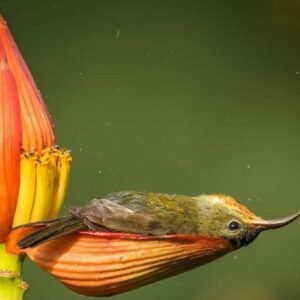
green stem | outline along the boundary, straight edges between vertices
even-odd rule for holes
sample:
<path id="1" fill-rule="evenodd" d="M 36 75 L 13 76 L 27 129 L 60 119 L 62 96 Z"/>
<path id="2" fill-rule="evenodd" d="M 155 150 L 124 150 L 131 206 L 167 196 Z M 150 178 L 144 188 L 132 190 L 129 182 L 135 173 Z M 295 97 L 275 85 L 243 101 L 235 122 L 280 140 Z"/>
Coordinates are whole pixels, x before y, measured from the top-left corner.
<path id="1" fill-rule="evenodd" d="M 5 244 L 0 244 L 0 300 L 22 300 L 25 292 L 27 288 L 27 284 L 21 280 L 21 270 L 23 259 L 21 257 L 7 253 L 5 248 Z"/>

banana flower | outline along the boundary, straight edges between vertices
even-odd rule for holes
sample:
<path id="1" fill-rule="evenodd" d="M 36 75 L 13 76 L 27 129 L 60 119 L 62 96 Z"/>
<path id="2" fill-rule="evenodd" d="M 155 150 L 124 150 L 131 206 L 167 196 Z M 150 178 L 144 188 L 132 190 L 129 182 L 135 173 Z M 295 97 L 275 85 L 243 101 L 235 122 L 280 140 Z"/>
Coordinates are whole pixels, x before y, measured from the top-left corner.
<path id="1" fill-rule="evenodd" d="M 21 299 L 26 287 L 20 276 L 22 258 L 7 252 L 6 244 L 10 237 L 10 228 L 30 222 L 49 219 L 57 216 L 62 205 L 66 191 L 69 175 L 71 157 L 69 151 L 61 150 L 55 143 L 53 127 L 50 116 L 39 91 L 27 66 L 10 32 L 4 19 L 0 16 L 0 202 L 0 299 Z"/>

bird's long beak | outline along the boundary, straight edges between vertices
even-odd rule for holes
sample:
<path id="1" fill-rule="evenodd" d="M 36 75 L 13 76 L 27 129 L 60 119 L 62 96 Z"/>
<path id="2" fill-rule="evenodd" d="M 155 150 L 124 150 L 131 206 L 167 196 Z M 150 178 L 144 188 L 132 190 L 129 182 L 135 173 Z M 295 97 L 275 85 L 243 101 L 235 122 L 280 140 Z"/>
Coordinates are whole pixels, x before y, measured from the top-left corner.
<path id="1" fill-rule="evenodd" d="M 259 230 L 263 231 L 266 230 L 270 230 L 282 227 L 287 225 L 295 220 L 299 217 L 300 217 L 300 211 L 290 216 L 283 218 L 267 220 L 256 220 L 251 222 L 251 226 L 252 225 Z"/>

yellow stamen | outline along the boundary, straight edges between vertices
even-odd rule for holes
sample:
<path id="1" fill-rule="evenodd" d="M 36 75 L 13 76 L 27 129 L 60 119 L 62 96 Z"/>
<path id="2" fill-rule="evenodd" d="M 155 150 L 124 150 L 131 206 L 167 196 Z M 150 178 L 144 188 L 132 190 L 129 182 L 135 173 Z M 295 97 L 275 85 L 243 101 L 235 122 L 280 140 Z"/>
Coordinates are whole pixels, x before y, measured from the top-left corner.
<path id="1" fill-rule="evenodd" d="M 54 199 L 50 215 L 50 218 L 54 218 L 58 215 L 61 208 L 67 191 L 68 181 L 69 181 L 70 167 L 71 156 L 69 151 L 64 151 L 59 154 L 59 158 L 57 166 L 57 175 L 55 187 Z"/>
<path id="2" fill-rule="evenodd" d="M 14 217 L 13 223 L 13 227 L 15 227 L 29 222 L 35 196 L 36 184 L 36 175 L 37 155 L 34 153 L 24 153 L 21 155 L 20 170 L 20 182 L 17 206 Z"/>
<path id="3" fill-rule="evenodd" d="M 20 184 L 17 208 L 15 214 L 13 225 L 15 227 L 30 222 L 46 220 L 50 218 L 55 218 L 58 214 L 63 202 L 67 188 L 70 169 L 70 165 L 71 157 L 69 152 L 55 147 L 46 148 L 39 154 L 35 152 L 24 152 L 21 157 L 20 178 Z"/>
<path id="4" fill-rule="evenodd" d="M 40 221 L 48 219 L 51 209 L 52 202 L 54 194 L 54 186 L 56 171 L 48 153 L 47 153 L 41 157 L 40 161 L 37 165 L 36 170 L 36 192 L 35 196 L 34 203 L 30 219 L 31 223 L 32 222 Z"/>

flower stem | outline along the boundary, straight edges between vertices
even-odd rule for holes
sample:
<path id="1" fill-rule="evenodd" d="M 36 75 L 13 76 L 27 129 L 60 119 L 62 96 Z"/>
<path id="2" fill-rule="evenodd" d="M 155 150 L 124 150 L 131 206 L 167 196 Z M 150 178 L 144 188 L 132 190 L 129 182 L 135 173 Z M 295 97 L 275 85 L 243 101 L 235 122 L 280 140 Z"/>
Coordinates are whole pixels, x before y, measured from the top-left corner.
<path id="1" fill-rule="evenodd" d="M 23 258 L 15 255 L 10 254 L 6 252 L 5 244 L 0 244 L 0 300 L 22 300 L 25 292 L 28 287 L 26 283 L 22 281 L 21 276 L 21 270 Z"/>

